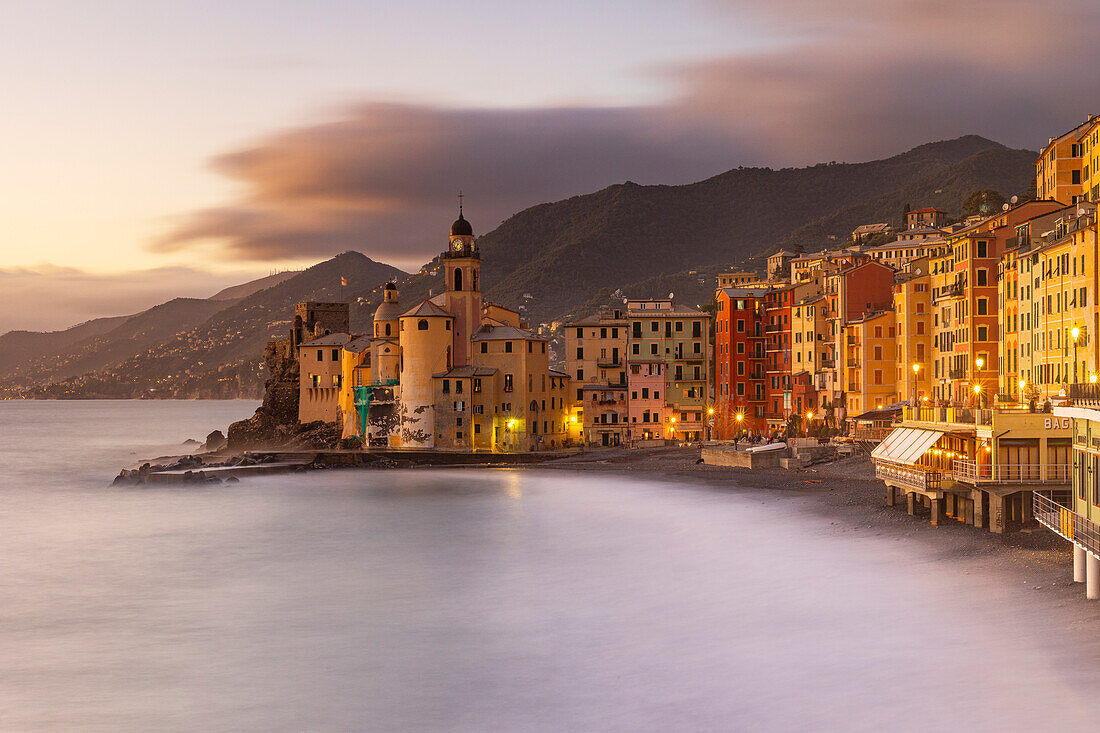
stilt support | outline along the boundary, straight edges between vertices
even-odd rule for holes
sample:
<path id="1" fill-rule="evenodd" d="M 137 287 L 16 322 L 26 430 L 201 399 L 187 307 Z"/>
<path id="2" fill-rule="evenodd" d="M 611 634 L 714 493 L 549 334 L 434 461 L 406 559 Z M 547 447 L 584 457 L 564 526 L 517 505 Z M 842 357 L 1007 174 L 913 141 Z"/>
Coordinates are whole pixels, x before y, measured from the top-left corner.
<path id="1" fill-rule="evenodd" d="M 1100 558 L 1090 552 L 1087 553 L 1086 572 L 1086 598 L 1090 600 L 1100 599 Z"/>
<path id="2" fill-rule="evenodd" d="M 1073 544 L 1073 578 L 1075 583 L 1084 583 L 1086 580 L 1086 550 L 1078 544 Z"/>

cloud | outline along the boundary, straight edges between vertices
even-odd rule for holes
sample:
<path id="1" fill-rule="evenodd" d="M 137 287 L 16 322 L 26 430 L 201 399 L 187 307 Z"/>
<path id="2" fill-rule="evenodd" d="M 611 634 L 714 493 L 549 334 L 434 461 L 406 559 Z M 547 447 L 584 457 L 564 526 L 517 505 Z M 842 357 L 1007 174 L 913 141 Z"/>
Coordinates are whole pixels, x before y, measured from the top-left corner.
<path id="1" fill-rule="evenodd" d="M 0 270 L 0 334 L 14 329 L 29 330 L 59 330 L 106 314 L 122 315 L 135 313 L 176 297 L 210 297 L 223 288 L 250 280 L 250 276 L 239 274 L 218 274 L 182 267 L 170 267 L 109 274 L 96 274 L 77 269 L 47 266 L 33 269 L 24 268 Z"/>
<path id="2" fill-rule="evenodd" d="M 455 109 L 372 103 L 349 108 L 339 120 L 288 131 L 246 150 L 220 156 L 213 161 L 214 169 L 246 185 L 250 195 L 236 204 L 190 214 L 170 235 L 154 244 L 159 251 L 172 251 L 216 241 L 226 257 L 257 260 L 312 258 L 352 248 L 399 265 L 416 266 L 445 247 L 446 230 L 456 213 L 458 189 L 466 193 L 467 213 L 482 234 L 521 208 L 630 179 L 641 182 L 686 182 L 708 174 L 735 159 L 727 135 L 699 128 L 690 144 L 684 145 L 685 127 L 665 125 L 666 110 L 641 108 Z"/>
<path id="3" fill-rule="evenodd" d="M 346 108 L 334 119 L 289 130 L 213 160 L 214 170 L 241 183 L 247 194 L 225 206 L 186 214 L 153 248 L 162 252 L 206 248 L 222 258 L 241 261 L 312 260 L 351 248 L 410 269 L 442 249 L 459 188 L 466 192 L 467 212 L 479 234 L 493 229 L 502 219 L 530 205 L 587 192 L 618 182 L 683 183 L 740 165 L 804 165 L 826 160 L 863 160 L 893 154 L 925 142 L 976 133 L 1016 146 L 1036 148 L 1086 115 L 1100 95 L 1100 80 L 1093 71 L 1100 60 L 1100 6 L 1083 0 L 1037 3 L 1020 0 L 837 0 L 824 11 L 819 0 L 703 0 L 720 21 L 736 23 L 770 41 L 753 49 L 647 70 L 674 90 L 663 105 L 609 108 L 467 109 L 367 102 Z"/>

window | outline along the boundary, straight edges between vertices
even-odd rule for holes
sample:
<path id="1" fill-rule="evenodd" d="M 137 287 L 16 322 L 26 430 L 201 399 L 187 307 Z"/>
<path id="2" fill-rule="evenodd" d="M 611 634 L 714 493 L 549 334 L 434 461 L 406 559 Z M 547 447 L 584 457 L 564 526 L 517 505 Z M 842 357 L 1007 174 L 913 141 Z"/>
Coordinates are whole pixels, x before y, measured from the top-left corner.
<path id="1" fill-rule="evenodd" d="M 505 353 L 512 353 L 512 347 L 513 345 L 511 341 L 506 341 L 505 344 Z"/>
<path id="2" fill-rule="evenodd" d="M 988 340 L 988 328 L 985 326 L 978 326 L 977 331 L 977 340 L 983 342 Z"/>
<path id="3" fill-rule="evenodd" d="M 745 332 L 745 322 L 742 318 L 737 321 L 737 332 Z"/>
<path id="4" fill-rule="evenodd" d="M 509 374 L 504 374 L 504 392 L 513 392 L 513 375 Z M 578 379 L 580 379 L 580 372 L 578 369 Z"/>
<path id="5" fill-rule="evenodd" d="M 652 345 L 651 343 L 651 354 L 653 355 L 657 355 L 658 353 L 658 345 L 657 343 L 653 343 Z"/>
<path id="6" fill-rule="evenodd" d="M 985 298 L 979 298 L 977 301 L 977 315 L 988 315 L 988 300 Z"/>
<path id="7" fill-rule="evenodd" d="M 987 257 L 987 241 L 983 240 L 979 240 L 976 244 L 976 257 L 982 258 Z"/>
<path id="8" fill-rule="evenodd" d="M 474 393 L 480 393 L 482 390 L 482 384 L 480 378 L 474 378 L 472 381 L 472 389 Z"/>
<path id="9" fill-rule="evenodd" d="M 323 359 L 323 351 L 322 349 L 318 349 L 316 355 L 317 361 L 322 363 Z"/>
<path id="10" fill-rule="evenodd" d="M 985 269 L 978 269 L 976 272 L 976 285 L 981 286 L 987 285 L 988 271 Z"/>
<path id="11" fill-rule="evenodd" d="M 429 329 L 428 321 L 425 319 L 420 319 L 418 322 L 418 330 L 424 331 Z"/>
<path id="12" fill-rule="evenodd" d="M 480 353 L 484 354 L 487 353 L 487 342 L 482 341 L 480 344 Z"/>
<path id="13" fill-rule="evenodd" d="M 576 352 L 576 358 L 579 359 L 583 359 L 583 347 L 577 347 Z"/>
<path id="14" fill-rule="evenodd" d="M 455 390 L 456 394 L 463 394 L 463 382 L 460 380 L 455 380 Z"/>
<path id="15" fill-rule="evenodd" d="M 634 343 L 633 345 L 632 343 L 632 354 L 635 355 L 640 355 L 640 346 L 638 343 Z"/>
<path id="16" fill-rule="evenodd" d="M 693 338 L 699 338 L 701 335 L 701 321 L 693 321 L 692 326 L 692 334 Z"/>
<path id="17" fill-rule="evenodd" d="M 481 424 L 476 422 L 473 425 L 474 431 L 473 429 L 474 434 L 480 434 L 481 432 Z"/>
<path id="18" fill-rule="evenodd" d="M 577 381 L 583 381 L 584 377 L 584 373 L 583 369 L 577 369 L 577 378 L 576 376 Z"/>
<path id="19" fill-rule="evenodd" d="M 678 320 L 675 324 L 675 331 L 678 332 L 682 332 L 683 330 L 683 322 Z"/>
<path id="20" fill-rule="evenodd" d="M 450 394 L 450 381 L 444 378 L 442 385 L 442 394 Z"/>

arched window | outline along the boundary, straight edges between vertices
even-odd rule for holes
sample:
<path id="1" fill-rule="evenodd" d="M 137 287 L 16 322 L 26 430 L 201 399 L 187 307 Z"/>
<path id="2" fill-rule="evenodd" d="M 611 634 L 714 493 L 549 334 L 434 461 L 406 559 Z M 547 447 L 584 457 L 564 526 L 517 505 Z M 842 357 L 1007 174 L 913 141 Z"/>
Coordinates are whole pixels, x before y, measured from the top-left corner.
<path id="1" fill-rule="evenodd" d="M 390 323 L 386 323 L 384 328 L 386 337 L 391 335 L 391 325 Z"/>
<path id="2" fill-rule="evenodd" d="M 454 291 L 462 291 L 462 271 L 459 267 L 454 270 Z"/>
<path id="3" fill-rule="evenodd" d="M 428 330 L 429 327 L 427 319 L 420 319 L 418 322 L 418 330 L 425 331 L 423 330 Z"/>

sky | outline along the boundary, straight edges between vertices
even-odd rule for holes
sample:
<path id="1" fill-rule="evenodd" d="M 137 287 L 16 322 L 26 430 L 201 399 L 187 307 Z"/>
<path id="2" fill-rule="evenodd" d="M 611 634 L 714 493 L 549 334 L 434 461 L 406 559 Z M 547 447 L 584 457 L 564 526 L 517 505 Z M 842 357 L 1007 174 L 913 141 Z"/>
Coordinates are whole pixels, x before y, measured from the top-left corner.
<path id="1" fill-rule="evenodd" d="M 412 270 L 442 249 L 460 188 L 476 232 L 485 233 L 522 208 L 620 183 L 687 183 L 742 165 L 788 166 L 888 156 L 929 141 L 973 133 L 1030 150 L 1099 110 L 1100 5 L 1090 0 L 832 0 L 750 0 L 487 2 L 192 1 L 0 2 L 0 162 L 0 328 L 52 329 L 98 316 L 136 311 L 175 296 L 205 297 L 230 284 L 352 250 Z"/>

